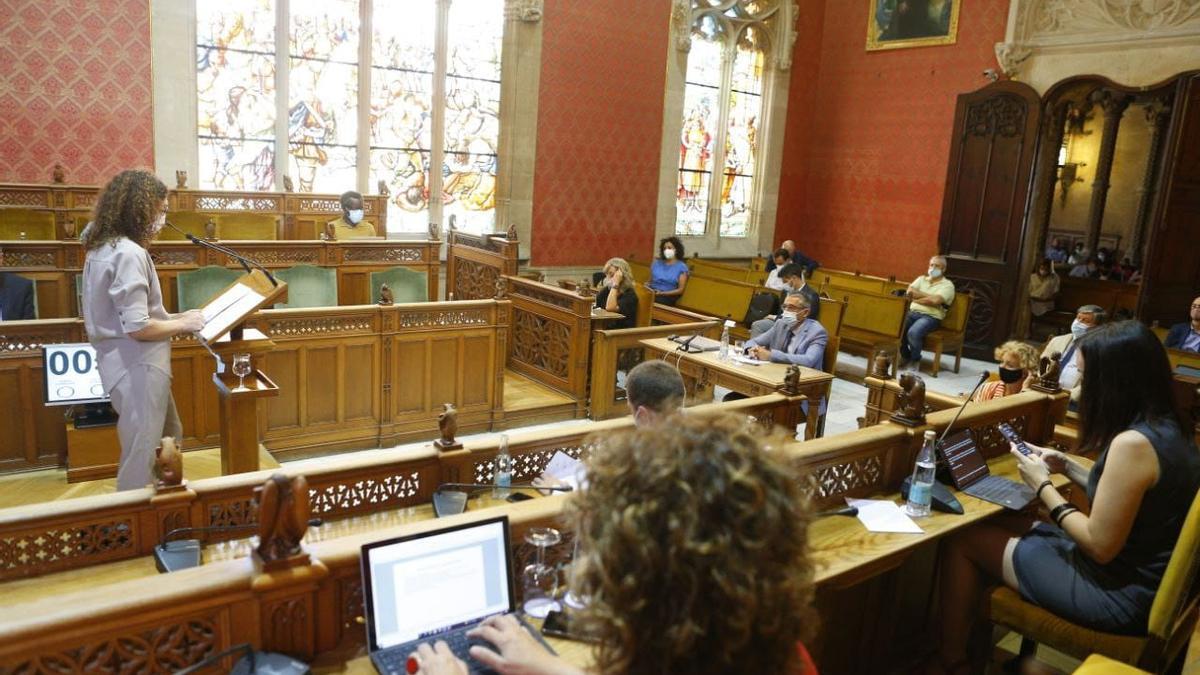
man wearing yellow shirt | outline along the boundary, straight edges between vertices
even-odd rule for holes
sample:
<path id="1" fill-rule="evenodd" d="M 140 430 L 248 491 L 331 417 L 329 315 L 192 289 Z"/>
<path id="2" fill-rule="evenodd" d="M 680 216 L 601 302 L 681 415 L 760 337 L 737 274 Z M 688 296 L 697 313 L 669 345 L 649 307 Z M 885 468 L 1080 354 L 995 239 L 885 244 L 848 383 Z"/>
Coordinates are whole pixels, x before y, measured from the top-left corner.
<path id="1" fill-rule="evenodd" d="M 326 233 L 335 240 L 338 240 L 377 236 L 374 227 L 370 222 L 363 221 L 363 196 L 357 191 L 347 191 L 340 196 L 340 203 L 342 210 L 342 216 L 338 219 L 328 222 L 326 226 Z"/>
<path id="2" fill-rule="evenodd" d="M 955 289 L 953 282 L 945 277 L 947 262 L 945 257 L 939 255 L 930 259 L 927 274 L 916 279 L 909 286 L 905 295 L 911 301 L 905 323 L 900 345 L 901 369 L 908 368 L 919 369 L 925 336 L 939 327 L 954 299 Z"/>

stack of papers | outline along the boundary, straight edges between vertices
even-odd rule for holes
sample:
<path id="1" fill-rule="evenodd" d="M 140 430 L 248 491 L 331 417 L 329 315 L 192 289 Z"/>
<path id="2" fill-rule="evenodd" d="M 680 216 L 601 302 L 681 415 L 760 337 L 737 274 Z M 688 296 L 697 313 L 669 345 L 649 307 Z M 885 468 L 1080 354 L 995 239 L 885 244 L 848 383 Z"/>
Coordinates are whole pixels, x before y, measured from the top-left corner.
<path id="1" fill-rule="evenodd" d="M 924 532 L 912 518 L 907 515 L 895 502 L 888 500 L 871 500 L 846 498 L 847 505 L 859 508 L 857 517 L 870 532 L 898 533 L 911 533 L 920 534 Z"/>
<path id="2" fill-rule="evenodd" d="M 202 309 L 206 325 L 197 334 L 206 341 L 210 341 L 216 336 L 239 321 L 243 317 L 259 305 L 266 298 L 248 286 L 240 283 L 236 283 L 222 294 L 207 304 Z"/>
<path id="3" fill-rule="evenodd" d="M 586 487 L 586 479 L 584 463 L 559 450 L 551 458 L 542 474 L 541 478 L 547 482 L 568 485 L 575 489 Z"/>

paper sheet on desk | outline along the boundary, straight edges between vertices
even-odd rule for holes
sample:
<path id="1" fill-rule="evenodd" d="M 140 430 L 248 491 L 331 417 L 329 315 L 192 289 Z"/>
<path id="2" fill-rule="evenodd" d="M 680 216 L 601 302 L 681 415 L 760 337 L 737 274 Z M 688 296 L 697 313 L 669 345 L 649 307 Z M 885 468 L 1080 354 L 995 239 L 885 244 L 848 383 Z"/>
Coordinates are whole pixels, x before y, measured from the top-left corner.
<path id="1" fill-rule="evenodd" d="M 575 489 L 579 489 L 581 484 L 586 488 L 586 481 L 584 477 L 584 467 L 581 461 L 573 458 L 560 450 L 552 456 L 543 473 L 543 477 L 554 479 Z"/>
<path id="2" fill-rule="evenodd" d="M 237 321 L 261 302 L 265 296 L 260 294 L 248 286 L 240 283 L 236 283 L 221 295 L 205 305 L 202 309 L 205 320 L 205 325 L 198 333 L 205 341 L 210 340 L 217 334 Z"/>
<path id="3" fill-rule="evenodd" d="M 920 534 L 924 531 L 895 502 L 888 500 L 870 500 L 846 498 L 847 505 L 859 508 L 857 517 L 870 532 L 900 533 L 913 533 Z"/>
<path id="4" fill-rule="evenodd" d="M 768 362 L 749 357 L 739 354 L 733 354 L 733 360 L 738 363 L 749 365 L 762 365 Z"/>

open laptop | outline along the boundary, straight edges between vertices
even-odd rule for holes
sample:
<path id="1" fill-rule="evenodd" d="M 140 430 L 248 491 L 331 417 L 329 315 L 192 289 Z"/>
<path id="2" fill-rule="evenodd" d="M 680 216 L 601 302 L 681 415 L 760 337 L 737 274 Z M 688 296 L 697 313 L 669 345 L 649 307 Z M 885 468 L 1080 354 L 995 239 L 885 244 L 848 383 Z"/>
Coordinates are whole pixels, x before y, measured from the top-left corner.
<path id="1" fill-rule="evenodd" d="M 368 647 L 373 664 L 383 675 L 406 674 L 407 659 L 420 643 L 444 640 L 459 658 L 467 662 L 471 673 L 490 673 L 495 672 L 470 658 L 468 651 L 470 644 L 488 644 L 483 641 L 468 641 L 465 633 L 488 617 L 515 612 L 514 585 L 509 556 L 509 527 L 507 515 L 500 517 L 364 545 L 361 554 Z"/>
<path id="2" fill-rule="evenodd" d="M 955 488 L 974 497 L 1017 511 L 1022 510 L 1035 499 L 1035 492 L 1023 483 L 990 474 L 986 461 L 977 446 L 970 430 L 963 430 L 946 437 L 940 446 L 940 453 L 946 464 Z"/>

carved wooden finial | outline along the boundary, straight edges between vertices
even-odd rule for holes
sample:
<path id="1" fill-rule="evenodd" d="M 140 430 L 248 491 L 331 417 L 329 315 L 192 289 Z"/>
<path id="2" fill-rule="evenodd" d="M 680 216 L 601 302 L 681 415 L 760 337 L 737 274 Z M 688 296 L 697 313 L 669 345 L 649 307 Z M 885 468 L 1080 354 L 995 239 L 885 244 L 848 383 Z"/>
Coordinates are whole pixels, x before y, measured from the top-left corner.
<path id="1" fill-rule="evenodd" d="M 61 163 L 57 163 L 53 166 L 52 177 L 53 184 L 61 184 L 65 183 L 65 169 Z"/>
<path id="2" fill-rule="evenodd" d="M 515 224 L 511 224 L 508 228 L 506 234 L 507 239 L 511 242 L 515 242 L 518 240 L 518 236 L 517 229 Z"/>
<path id="3" fill-rule="evenodd" d="M 155 459 L 152 471 L 155 478 L 155 491 L 159 493 L 180 490 L 186 485 L 183 475 L 182 453 L 175 439 L 171 437 L 163 437 L 155 452 Z"/>
<path id="4" fill-rule="evenodd" d="M 437 223 L 429 222 L 428 227 L 429 237 L 431 241 L 436 241 L 440 240 L 440 228 Z"/>
<path id="5" fill-rule="evenodd" d="M 787 370 L 783 382 L 779 387 L 780 392 L 790 396 L 796 396 L 800 394 L 801 371 L 798 365 L 790 365 Z"/>
<path id="6" fill-rule="evenodd" d="M 176 189 L 182 190 L 188 188 L 187 184 L 188 180 L 188 174 L 186 170 L 175 170 L 176 185 Z"/>
<path id="7" fill-rule="evenodd" d="M 905 372 L 899 376 L 899 383 L 901 390 L 898 399 L 897 412 L 890 416 L 892 420 L 906 426 L 918 426 L 925 423 L 925 383 L 921 377 L 912 372 Z"/>
<path id="8" fill-rule="evenodd" d="M 457 441 L 455 437 L 457 432 L 457 411 L 452 403 L 447 402 L 443 404 L 443 410 L 438 417 L 438 422 L 441 438 L 434 441 L 434 445 L 440 450 L 445 450 L 458 449 L 464 447 L 461 443 Z"/>
<path id="9" fill-rule="evenodd" d="M 507 295 L 507 283 L 504 278 L 500 277 L 495 282 L 495 292 L 494 299 L 499 300 L 505 299 Z"/>
<path id="10" fill-rule="evenodd" d="M 290 176 L 285 173 L 282 178 L 284 192 L 294 192 L 294 185 L 292 180 Z"/>
<path id="11" fill-rule="evenodd" d="M 394 296 L 392 291 L 388 285 L 385 283 L 380 285 L 379 294 L 379 299 L 378 304 L 382 306 L 389 306 L 394 304 Z"/>
<path id="12" fill-rule="evenodd" d="M 390 196 L 390 190 L 388 186 L 387 181 L 383 179 L 379 179 L 377 184 L 378 194 L 386 198 Z"/>
<path id="13" fill-rule="evenodd" d="M 891 366 L 892 364 L 890 356 L 886 351 L 880 350 L 874 357 L 872 370 L 870 376 L 881 379 L 891 379 Z"/>
<path id="14" fill-rule="evenodd" d="M 205 238 L 210 241 L 214 241 L 217 239 L 216 224 L 212 218 L 209 218 L 204 225 L 205 233 Z"/>
<path id="15" fill-rule="evenodd" d="M 283 473 L 275 473 L 260 487 L 255 489 L 255 496 L 258 506 L 259 543 L 253 554 L 255 565 L 261 571 L 269 571 L 307 564 L 310 559 L 301 544 L 308 527 L 310 515 L 309 491 L 306 479 L 302 475 L 289 479 Z"/>
<path id="16" fill-rule="evenodd" d="M 1059 380 L 1061 369 L 1061 352 L 1054 352 L 1050 356 L 1040 358 L 1038 376 L 1030 388 L 1044 393 L 1055 394 L 1061 391 Z"/>
<path id="17" fill-rule="evenodd" d="M 448 228 L 451 232 L 456 230 L 456 214 L 451 214 L 448 218 Z"/>

